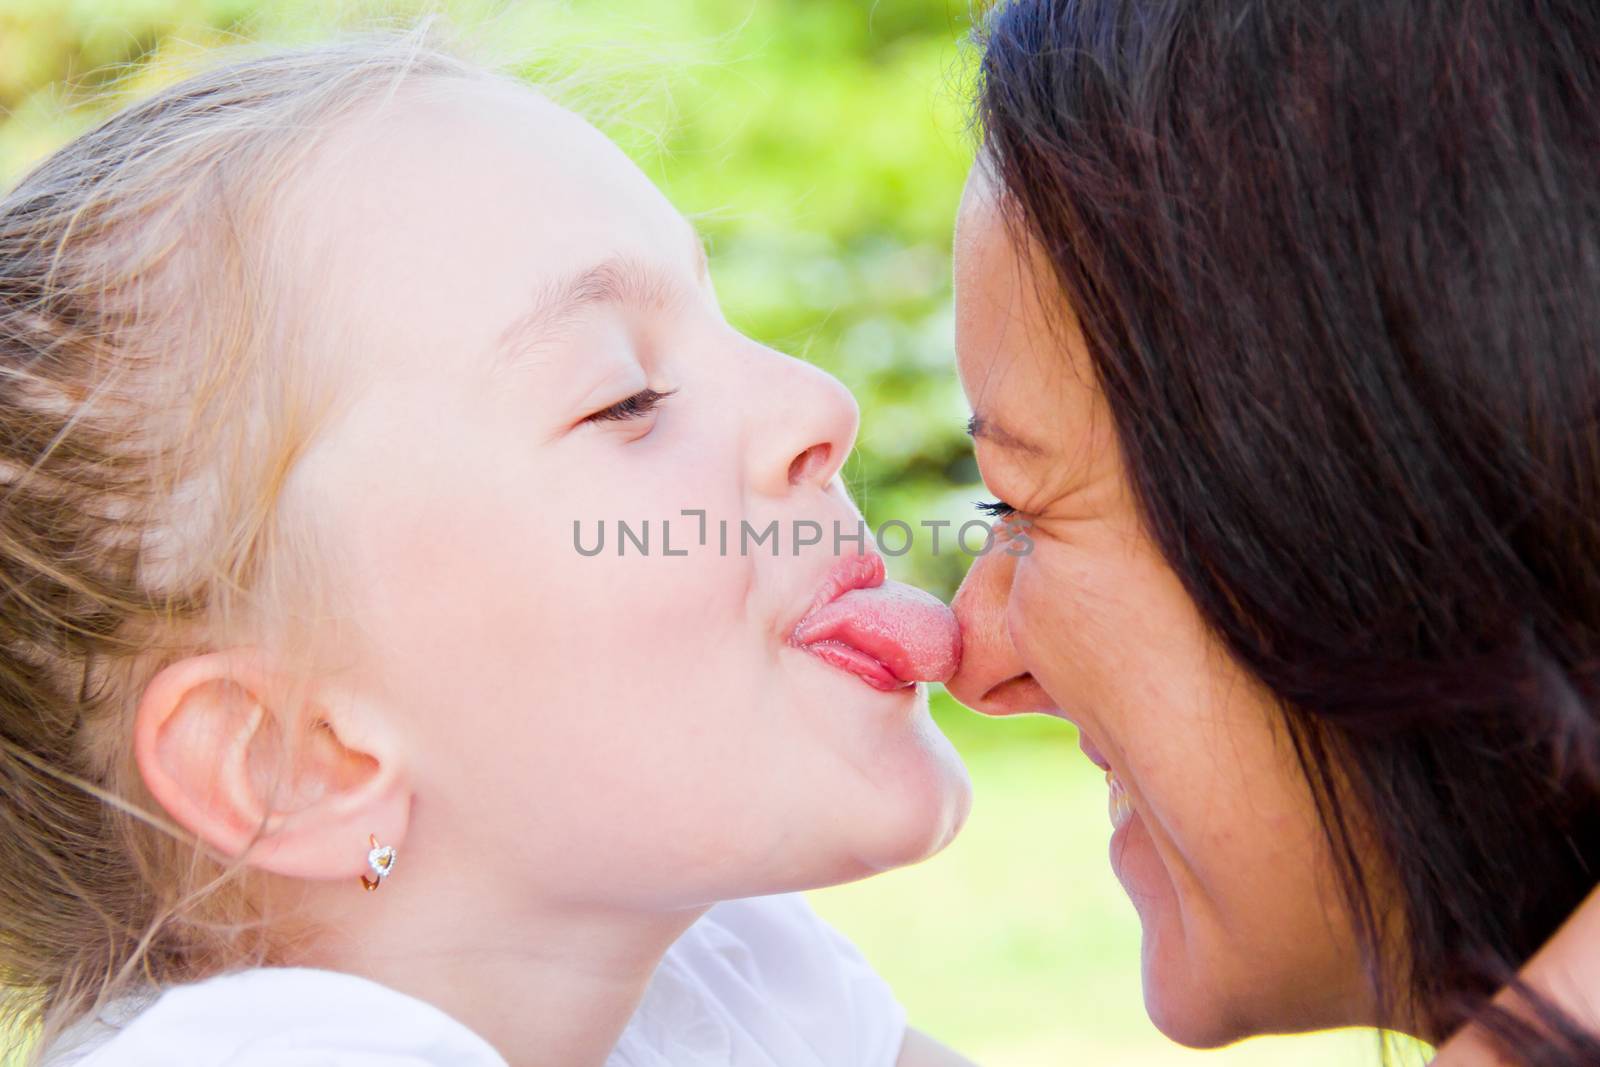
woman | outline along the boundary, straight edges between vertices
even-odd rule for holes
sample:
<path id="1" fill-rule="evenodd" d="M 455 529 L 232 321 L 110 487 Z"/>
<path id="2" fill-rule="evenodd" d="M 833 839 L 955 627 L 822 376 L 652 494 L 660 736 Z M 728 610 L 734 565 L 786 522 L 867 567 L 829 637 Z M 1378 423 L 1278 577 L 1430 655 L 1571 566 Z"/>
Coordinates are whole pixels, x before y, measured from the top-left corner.
<path id="1" fill-rule="evenodd" d="M 1134 0 L 1022 1 L 995 11 L 984 31 L 979 108 L 985 135 L 956 226 L 957 356 L 992 510 L 1026 526 L 1030 551 L 979 558 L 955 602 L 967 651 L 951 692 L 983 713 L 1051 712 L 1072 719 L 1110 786 L 1113 866 L 1141 915 L 1145 1005 L 1174 1040 L 1204 1048 L 1263 1033 L 1370 1024 L 1439 1043 L 1474 1019 L 1516 1064 L 1600 1063 L 1600 1039 L 1548 996 L 1515 1013 L 1486 1004 L 1600 881 L 1600 427 L 1600 9 L 1578 0 L 1521 3 L 1325 0 L 1156 4 Z"/>

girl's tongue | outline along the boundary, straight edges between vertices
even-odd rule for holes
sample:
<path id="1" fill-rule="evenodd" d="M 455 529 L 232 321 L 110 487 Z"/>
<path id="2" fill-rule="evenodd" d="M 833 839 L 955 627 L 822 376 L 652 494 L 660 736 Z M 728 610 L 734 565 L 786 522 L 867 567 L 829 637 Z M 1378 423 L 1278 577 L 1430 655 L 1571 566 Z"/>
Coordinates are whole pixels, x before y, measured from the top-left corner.
<path id="1" fill-rule="evenodd" d="M 920 589 L 893 581 L 884 581 L 879 585 L 851 590 L 810 613 L 794 628 L 793 642 L 835 666 L 854 673 L 876 688 L 888 690 L 909 686 L 918 681 L 945 681 L 953 675 L 960 661 L 960 635 L 954 615 L 939 599 Z"/>

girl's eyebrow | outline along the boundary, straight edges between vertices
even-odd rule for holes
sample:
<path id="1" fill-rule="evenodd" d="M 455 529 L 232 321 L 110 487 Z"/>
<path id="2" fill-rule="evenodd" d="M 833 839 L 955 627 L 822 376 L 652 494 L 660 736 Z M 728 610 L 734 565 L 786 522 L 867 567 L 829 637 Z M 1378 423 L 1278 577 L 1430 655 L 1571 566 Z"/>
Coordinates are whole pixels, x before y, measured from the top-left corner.
<path id="1" fill-rule="evenodd" d="M 654 311 L 667 307 L 683 295 L 681 283 L 673 271 L 660 264 L 629 255 L 612 255 L 571 275 L 539 287 L 529 308 L 507 325 L 493 344 L 492 365 L 496 371 L 510 371 L 531 361 L 530 357 L 585 311 L 596 306 L 611 306 Z M 709 274 L 703 241 L 697 232 L 693 230 L 696 282 L 703 284 Z"/>

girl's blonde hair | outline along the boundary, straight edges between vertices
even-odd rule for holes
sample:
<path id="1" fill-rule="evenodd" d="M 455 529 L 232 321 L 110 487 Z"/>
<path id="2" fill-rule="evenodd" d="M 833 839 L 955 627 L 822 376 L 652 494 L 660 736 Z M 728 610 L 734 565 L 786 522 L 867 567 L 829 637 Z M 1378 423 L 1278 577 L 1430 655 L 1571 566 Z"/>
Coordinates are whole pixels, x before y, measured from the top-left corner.
<path id="1" fill-rule="evenodd" d="M 332 409 L 334 390 L 322 369 L 337 338 L 317 337 L 301 304 L 317 287 L 283 262 L 281 234 L 293 220 L 273 217 L 290 179 L 332 123 L 418 79 L 504 78 L 461 36 L 431 16 L 404 28 L 349 32 L 328 43 L 284 50 L 237 44 L 212 54 L 226 61 L 123 110 L 44 160 L 0 201 L 0 809 L 0 1035 L 30 1033 L 37 1051 L 66 1026 L 131 987 L 184 981 L 243 962 L 269 962 L 283 946 L 281 929 L 270 937 L 239 865 L 218 862 L 159 817 L 131 759 L 131 717 L 154 672 L 185 655 L 246 643 L 270 649 L 276 663 L 310 666 L 340 568 L 329 544 L 319 542 L 312 508 L 289 506 L 292 471 Z"/>

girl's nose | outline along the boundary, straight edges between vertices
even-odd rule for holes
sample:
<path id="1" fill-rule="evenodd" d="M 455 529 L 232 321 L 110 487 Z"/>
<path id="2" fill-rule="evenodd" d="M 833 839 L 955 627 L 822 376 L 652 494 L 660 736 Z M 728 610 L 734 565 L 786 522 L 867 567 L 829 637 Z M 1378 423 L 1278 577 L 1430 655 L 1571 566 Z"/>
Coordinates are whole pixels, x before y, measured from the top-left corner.
<path id="1" fill-rule="evenodd" d="M 801 486 L 824 488 L 837 475 L 854 444 L 859 424 L 859 406 L 850 391 L 837 378 L 808 363 L 768 349 L 761 375 L 751 377 L 751 387 L 761 389 L 760 395 L 748 397 L 751 449 L 751 479 L 756 490 L 771 496 L 782 496 Z"/>
<path id="2" fill-rule="evenodd" d="M 975 559 L 952 603 L 962 634 L 962 660 L 956 675 L 945 684 L 955 698 L 972 709 L 988 715 L 1004 715 L 1054 710 L 1053 702 L 1029 672 L 1012 641 L 1006 616 L 1018 556 L 1007 553 L 997 540 L 996 547 Z"/>

